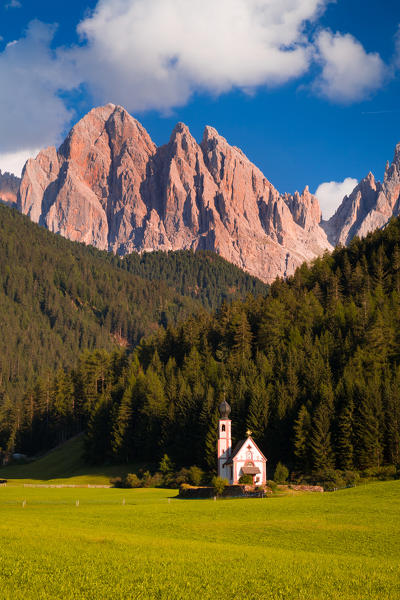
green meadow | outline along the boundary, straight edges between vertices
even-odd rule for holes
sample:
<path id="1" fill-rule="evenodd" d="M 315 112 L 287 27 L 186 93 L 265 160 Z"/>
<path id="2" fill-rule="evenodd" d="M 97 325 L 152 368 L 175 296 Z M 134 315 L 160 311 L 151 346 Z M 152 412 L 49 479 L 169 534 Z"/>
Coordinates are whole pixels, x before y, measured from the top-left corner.
<path id="1" fill-rule="evenodd" d="M 156 489 L 138 489 L 134 490 L 71 488 L 29 488 L 10 486 L 0 488 L 0 598 L 13 600 L 61 598 L 66 599 L 216 599 L 361 599 L 400 599 L 400 481 L 373 484 L 333 493 L 301 495 L 262 499 L 213 500 L 178 500 L 174 490 Z"/>
<path id="2" fill-rule="evenodd" d="M 8 485 L 23 485 L 24 483 L 45 484 L 82 485 L 106 485 L 110 483 L 110 478 L 120 476 L 130 472 L 135 472 L 143 465 L 139 464 L 108 465 L 94 466 L 85 464 L 82 460 L 82 456 L 84 448 L 83 436 L 79 435 L 61 445 L 37 460 L 24 464 L 15 464 L 0 468 L 0 479 L 8 479 Z"/>

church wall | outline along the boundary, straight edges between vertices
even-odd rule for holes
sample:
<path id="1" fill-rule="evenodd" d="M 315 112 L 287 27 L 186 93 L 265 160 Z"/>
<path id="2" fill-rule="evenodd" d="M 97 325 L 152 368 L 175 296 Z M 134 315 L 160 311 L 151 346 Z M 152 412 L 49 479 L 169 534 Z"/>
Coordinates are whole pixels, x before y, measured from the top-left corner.
<path id="1" fill-rule="evenodd" d="M 230 419 L 219 419 L 218 457 L 218 475 L 223 478 L 227 479 L 229 483 L 233 483 L 233 479 L 231 476 L 231 469 L 229 465 L 223 466 L 228 459 L 230 455 L 232 443 L 231 440 L 231 423 Z"/>
<path id="2" fill-rule="evenodd" d="M 256 475 L 257 482 L 256 483 L 260 485 L 266 483 L 266 463 L 258 449 L 252 440 L 248 438 L 234 458 L 235 468 L 235 474 L 234 483 L 237 483 L 241 475 L 241 469 L 247 461 L 251 460 L 254 464 L 260 470 L 260 474 Z"/>

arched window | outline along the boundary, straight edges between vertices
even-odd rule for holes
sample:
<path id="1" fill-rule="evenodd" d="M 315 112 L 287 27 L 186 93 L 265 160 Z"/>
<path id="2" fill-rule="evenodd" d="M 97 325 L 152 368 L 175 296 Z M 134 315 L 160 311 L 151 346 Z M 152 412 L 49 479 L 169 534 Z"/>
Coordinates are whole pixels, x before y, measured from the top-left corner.
<path id="1" fill-rule="evenodd" d="M 223 432 L 225 432 L 225 424 L 223 424 L 221 430 Z"/>

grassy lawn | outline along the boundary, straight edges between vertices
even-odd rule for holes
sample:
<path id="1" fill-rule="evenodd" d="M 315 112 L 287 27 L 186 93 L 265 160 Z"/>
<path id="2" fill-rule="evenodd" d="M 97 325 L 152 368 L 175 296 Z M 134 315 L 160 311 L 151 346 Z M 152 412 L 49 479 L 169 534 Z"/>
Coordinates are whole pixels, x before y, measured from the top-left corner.
<path id="1" fill-rule="evenodd" d="M 207 599 L 224 598 L 317 600 L 322 599 L 400 599 L 399 565 L 400 559 L 400 482 L 385 482 L 333 493 L 264 499 L 210 500 L 178 500 L 175 491 L 155 489 L 118 490 L 114 489 L 52 489 L 9 487 L 0 488 L 0 597 L 6 599 L 46 599 L 50 598 L 79 599 L 133 598 L 152 599 Z"/>
<path id="2" fill-rule="evenodd" d="M 8 479 L 8 485 L 20 485 L 24 483 L 49 484 L 89 484 L 104 485 L 109 484 L 110 478 L 137 471 L 142 465 L 136 464 L 89 466 L 82 461 L 83 448 L 83 436 L 77 436 L 55 449 L 36 461 L 25 464 L 16 464 L 0 468 L 0 479 Z"/>

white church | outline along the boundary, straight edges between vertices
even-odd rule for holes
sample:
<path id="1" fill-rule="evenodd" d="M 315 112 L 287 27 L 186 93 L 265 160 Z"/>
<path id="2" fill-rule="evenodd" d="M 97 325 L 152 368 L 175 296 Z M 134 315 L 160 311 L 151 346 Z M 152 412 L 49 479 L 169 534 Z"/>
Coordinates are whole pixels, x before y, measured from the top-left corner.
<path id="1" fill-rule="evenodd" d="M 223 478 L 228 480 L 229 484 L 237 484 L 241 475 L 252 475 L 254 485 L 264 485 L 266 482 L 266 464 L 267 460 L 255 443 L 250 435 L 244 440 L 239 441 L 232 450 L 231 427 L 231 421 L 229 417 L 231 409 L 228 403 L 224 400 L 219 407 L 220 416 L 219 423 L 218 450 L 218 475 Z"/>

